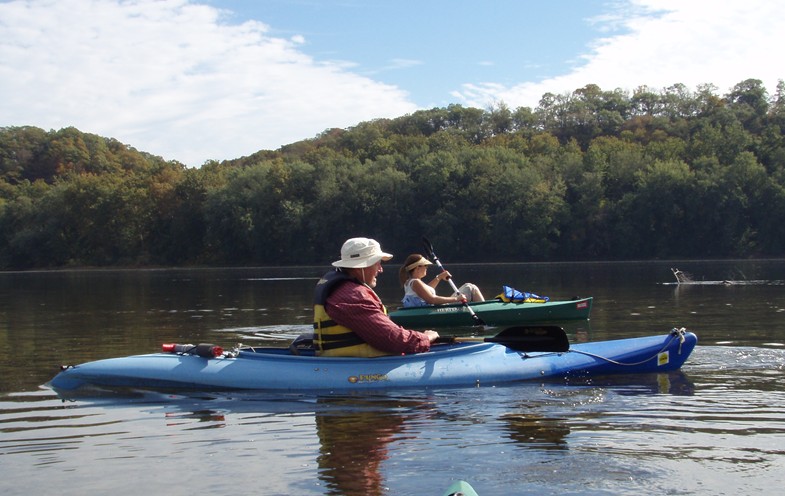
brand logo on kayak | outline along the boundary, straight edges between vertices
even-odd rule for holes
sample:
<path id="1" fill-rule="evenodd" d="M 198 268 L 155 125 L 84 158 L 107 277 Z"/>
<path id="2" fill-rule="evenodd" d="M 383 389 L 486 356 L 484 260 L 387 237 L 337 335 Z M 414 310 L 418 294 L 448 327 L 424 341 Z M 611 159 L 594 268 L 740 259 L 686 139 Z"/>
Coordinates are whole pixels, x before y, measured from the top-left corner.
<path id="1" fill-rule="evenodd" d="M 361 383 L 380 382 L 389 380 L 387 374 L 362 374 L 355 376 L 350 376 L 348 379 L 349 382 L 353 384 L 357 383 Z"/>
<path id="2" fill-rule="evenodd" d="M 584 301 L 577 303 L 576 308 L 581 309 L 587 308 L 588 307 L 588 303 L 587 301 Z"/>
<path id="3" fill-rule="evenodd" d="M 434 308 L 434 313 L 452 313 L 464 311 L 463 310 L 464 307 L 440 307 L 435 309 Z"/>
<path id="4" fill-rule="evenodd" d="M 669 361 L 669 353 L 670 352 L 666 351 L 658 354 L 658 366 L 668 365 Z"/>

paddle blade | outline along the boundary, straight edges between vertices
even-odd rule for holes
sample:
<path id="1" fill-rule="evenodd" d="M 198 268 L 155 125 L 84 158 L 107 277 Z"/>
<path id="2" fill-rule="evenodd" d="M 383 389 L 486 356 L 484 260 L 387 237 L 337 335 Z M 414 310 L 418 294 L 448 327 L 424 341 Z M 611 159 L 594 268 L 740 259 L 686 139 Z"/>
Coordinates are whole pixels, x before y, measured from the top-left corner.
<path id="1" fill-rule="evenodd" d="M 518 326 L 505 329 L 495 336 L 486 338 L 485 341 L 501 344 L 513 350 L 525 352 L 533 351 L 550 352 L 564 352 L 568 351 L 570 346 L 569 341 L 565 332 L 561 327 L 555 326 Z"/>
<path id="2" fill-rule="evenodd" d="M 426 253 L 426 255 L 432 262 L 436 258 L 434 253 L 433 246 L 428 239 L 424 236 L 422 237 L 423 245 L 424 249 Z"/>

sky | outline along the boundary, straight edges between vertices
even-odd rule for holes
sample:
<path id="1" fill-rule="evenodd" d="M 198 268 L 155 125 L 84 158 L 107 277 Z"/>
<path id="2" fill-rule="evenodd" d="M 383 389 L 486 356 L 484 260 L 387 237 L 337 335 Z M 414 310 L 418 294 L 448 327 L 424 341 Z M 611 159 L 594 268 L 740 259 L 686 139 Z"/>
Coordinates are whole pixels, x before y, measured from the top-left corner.
<path id="1" fill-rule="evenodd" d="M 68 127 L 114 139 L 140 150 L 196 168 L 210 160 L 230 160 L 314 137 L 330 128 L 346 128 L 377 118 L 396 118 L 419 110 L 456 104 L 487 109 L 504 102 L 509 108 L 536 107 L 544 93 L 568 94 L 591 83 L 606 91 L 619 89 L 630 92 L 643 85 L 656 92 L 679 83 L 694 91 L 709 83 L 722 96 L 744 79 L 760 79 L 772 96 L 784 75 L 785 3 L 768 0 L 137 0 L 0 0 L 0 127 L 35 126 L 48 131 Z"/>

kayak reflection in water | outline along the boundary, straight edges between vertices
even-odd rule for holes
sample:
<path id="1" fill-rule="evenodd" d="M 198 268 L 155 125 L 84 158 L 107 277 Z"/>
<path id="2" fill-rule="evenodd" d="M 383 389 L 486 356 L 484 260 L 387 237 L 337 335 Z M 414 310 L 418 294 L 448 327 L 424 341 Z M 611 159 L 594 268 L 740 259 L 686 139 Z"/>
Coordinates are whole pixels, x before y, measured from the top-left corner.
<path id="1" fill-rule="evenodd" d="M 399 270 L 399 278 L 404 290 L 404 297 L 402 301 L 404 308 L 431 305 L 485 301 L 483 294 L 477 286 L 471 283 L 464 283 L 452 296 L 446 297 L 438 296 L 435 291 L 439 283 L 450 278 L 451 274 L 445 270 L 436 275 L 428 284 L 421 280 L 426 276 L 428 266 L 433 264 L 421 254 L 411 254 L 406 259 Z"/>
<path id="2" fill-rule="evenodd" d="M 393 255 L 383 252 L 378 242 L 368 238 L 351 238 L 344 243 L 341 250 L 341 259 L 332 264 L 336 269 L 328 272 L 317 283 L 314 300 L 314 324 L 317 352 L 320 356 L 338 356 L 367 357 L 424 352 L 430 350 L 430 345 L 439 337 L 437 332 L 430 330 L 420 332 L 406 329 L 395 323 L 388 317 L 386 309 L 373 289 L 376 285 L 378 273 L 383 272 L 382 261 L 389 261 Z"/>

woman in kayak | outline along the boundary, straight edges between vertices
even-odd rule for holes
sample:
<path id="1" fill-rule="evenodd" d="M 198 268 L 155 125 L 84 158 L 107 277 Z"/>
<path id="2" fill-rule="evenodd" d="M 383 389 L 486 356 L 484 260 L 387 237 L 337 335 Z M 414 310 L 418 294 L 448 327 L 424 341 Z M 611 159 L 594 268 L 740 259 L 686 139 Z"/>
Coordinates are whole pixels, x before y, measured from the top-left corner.
<path id="1" fill-rule="evenodd" d="M 471 283 L 464 283 L 453 296 L 445 297 L 436 295 L 436 288 L 440 282 L 450 278 L 451 274 L 445 270 L 436 275 L 428 284 L 422 280 L 426 275 L 428 266 L 433 264 L 421 254 L 410 254 L 399 270 L 399 278 L 405 293 L 402 303 L 404 307 L 415 307 L 429 305 L 435 305 L 452 303 L 484 301 L 484 296 L 478 287 Z"/>
<path id="2" fill-rule="evenodd" d="M 438 333 L 431 330 L 420 332 L 406 329 L 392 321 L 387 315 L 386 309 L 373 289 L 376 285 L 377 275 L 383 271 L 381 262 L 390 260 L 392 255 L 382 251 L 379 242 L 368 238 L 351 238 L 344 243 L 341 250 L 341 259 L 331 264 L 337 268 L 325 274 L 318 282 L 315 290 L 314 313 L 315 345 L 320 356 L 339 356 L 370 357 L 397 354 L 415 353 L 429 351 L 431 343 L 438 339 Z"/>

